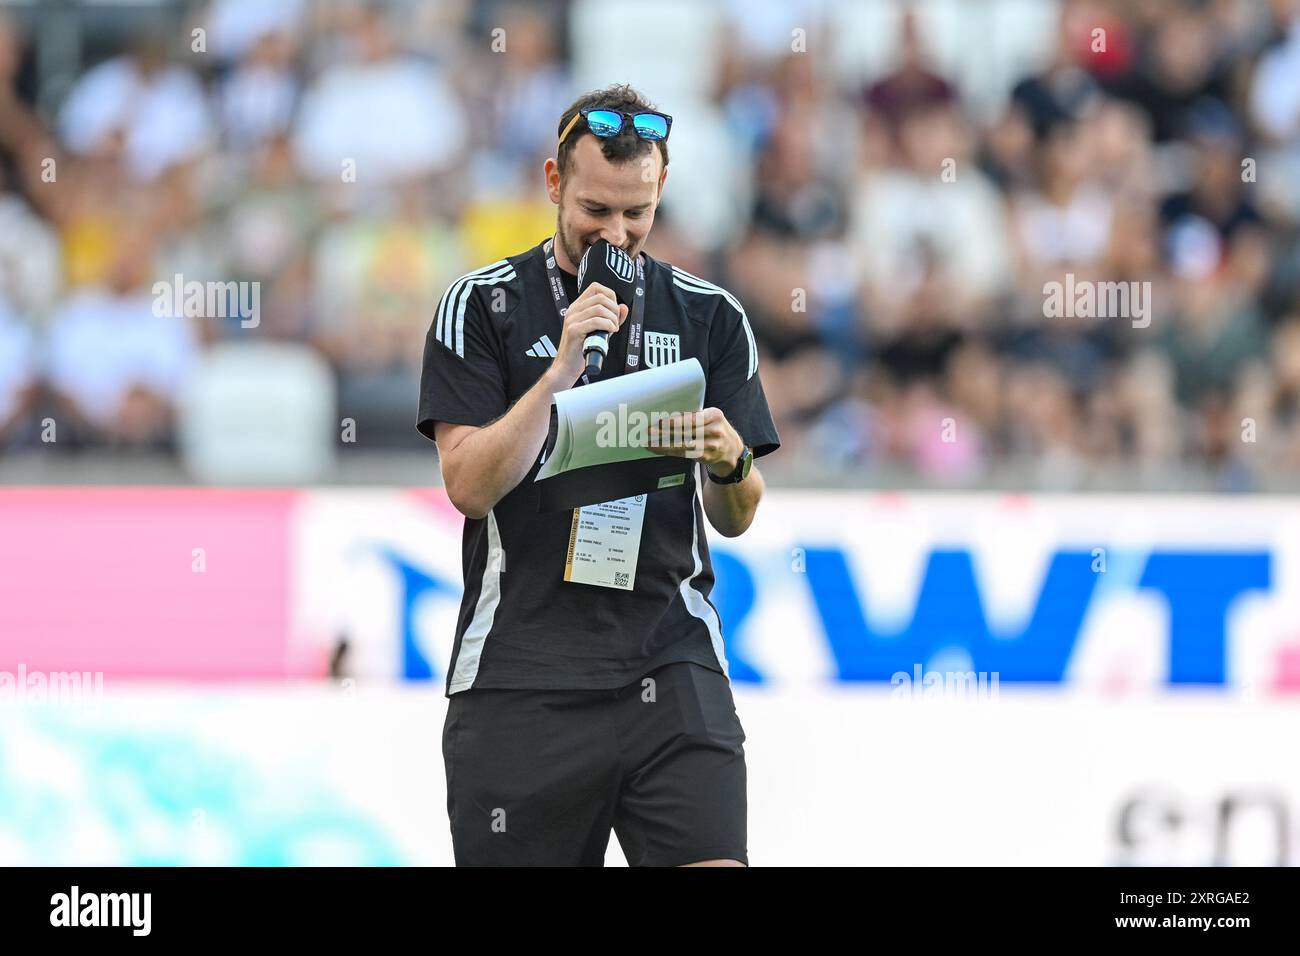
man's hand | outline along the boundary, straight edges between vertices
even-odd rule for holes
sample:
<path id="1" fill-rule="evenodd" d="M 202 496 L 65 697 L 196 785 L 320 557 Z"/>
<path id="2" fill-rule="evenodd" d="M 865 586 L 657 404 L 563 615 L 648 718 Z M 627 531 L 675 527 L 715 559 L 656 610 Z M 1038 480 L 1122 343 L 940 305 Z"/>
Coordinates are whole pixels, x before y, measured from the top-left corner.
<path id="1" fill-rule="evenodd" d="M 715 477 L 722 478 L 734 472 L 744 448 L 744 441 L 719 408 L 712 407 L 693 413 L 675 413 L 650 426 L 650 450 L 661 455 L 675 455 L 699 460 Z M 704 511 L 713 527 L 724 536 L 733 537 L 743 533 L 751 523 L 765 486 L 757 467 L 751 467 L 748 477 L 736 484 L 717 484 L 700 476 Z"/>
<path id="2" fill-rule="evenodd" d="M 729 423 L 720 408 L 710 407 L 694 413 L 677 413 L 664 417 L 657 425 L 652 424 L 649 430 L 650 440 L 649 450 L 662 455 L 673 455 L 698 459 L 717 477 L 724 477 L 734 472 L 744 448 L 743 439 Z"/>
<path id="3" fill-rule="evenodd" d="M 617 302 L 615 294 L 611 289 L 598 283 L 591 283 L 568 308 L 564 318 L 560 342 L 550 368 L 571 385 L 587 369 L 583 353 L 583 342 L 590 333 L 600 331 L 617 332 L 628 315 L 628 307 Z"/>

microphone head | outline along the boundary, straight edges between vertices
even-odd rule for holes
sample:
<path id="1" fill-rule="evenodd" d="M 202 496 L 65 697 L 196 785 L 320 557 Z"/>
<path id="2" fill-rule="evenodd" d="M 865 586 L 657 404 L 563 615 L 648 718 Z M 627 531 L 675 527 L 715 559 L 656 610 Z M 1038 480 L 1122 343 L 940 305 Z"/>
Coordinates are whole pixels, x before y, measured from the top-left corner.
<path id="1" fill-rule="evenodd" d="M 602 239 L 586 249 L 579 263 L 578 276 L 578 290 L 579 296 L 591 283 L 598 283 L 614 291 L 617 301 L 630 307 L 634 299 L 636 266 L 631 257 L 623 250 Z"/>

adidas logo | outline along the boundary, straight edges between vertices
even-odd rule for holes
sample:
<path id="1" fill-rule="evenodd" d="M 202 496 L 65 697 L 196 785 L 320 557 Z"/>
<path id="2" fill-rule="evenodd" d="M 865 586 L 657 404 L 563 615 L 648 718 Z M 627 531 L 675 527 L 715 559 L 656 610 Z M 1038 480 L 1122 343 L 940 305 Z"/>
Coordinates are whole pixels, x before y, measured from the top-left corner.
<path id="1" fill-rule="evenodd" d="M 547 335 L 544 335 L 528 349 L 525 354 L 531 357 L 551 358 L 557 356 L 557 350 Z"/>

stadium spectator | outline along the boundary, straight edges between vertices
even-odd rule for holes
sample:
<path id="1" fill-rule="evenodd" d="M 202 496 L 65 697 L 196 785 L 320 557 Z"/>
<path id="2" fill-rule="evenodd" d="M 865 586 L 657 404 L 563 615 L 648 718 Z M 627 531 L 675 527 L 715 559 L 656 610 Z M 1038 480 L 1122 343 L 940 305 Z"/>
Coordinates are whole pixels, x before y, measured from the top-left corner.
<path id="1" fill-rule="evenodd" d="M 50 329 L 48 377 L 59 407 L 58 426 L 77 440 L 100 440 L 114 447 L 165 447 L 171 438 L 176 403 L 193 368 L 196 342 L 190 319 L 159 308 L 151 291 L 151 241 L 141 228 L 133 228 L 119 238 L 106 286 L 83 289 L 67 299 L 56 311 Z"/>
<path id="2" fill-rule="evenodd" d="M 333 182 L 382 183 L 422 176 L 446 169 L 457 159 L 466 137 L 466 120 L 459 101 L 436 66 L 403 54 L 395 41 L 386 11 L 375 8 L 352 9 L 338 37 L 345 61 L 329 66 L 306 92 L 294 134 L 298 160 L 305 172 L 314 179 Z M 354 179 L 343 179 L 344 174 L 354 174 Z"/>
<path id="3" fill-rule="evenodd" d="M 187 69 L 167 62 L 167 46 L 160 35 L 142 37 L 131 54 L 111 59 L 92 68 L 76 83 L 59 114 L 59 129 L 63 142 L 74 154 L 99 157 L 121 156 L 131 177 L 148 182 L 170 167 L 197 158 L 213 133 L 206 94 L 195 75 Z"/>

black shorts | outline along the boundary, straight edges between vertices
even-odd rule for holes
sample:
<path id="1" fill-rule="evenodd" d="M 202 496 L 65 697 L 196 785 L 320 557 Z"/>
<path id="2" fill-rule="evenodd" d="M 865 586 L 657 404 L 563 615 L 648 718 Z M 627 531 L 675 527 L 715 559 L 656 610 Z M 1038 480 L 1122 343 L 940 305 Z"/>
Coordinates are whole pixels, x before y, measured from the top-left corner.
<path id="1" fill-rule="evenodd" d="M 449 815 L 457 865 L 602 865 L 612 828 L 631 866 L 672 866 L 712 859 L 733 859 L 748 865 L 745 737 L 735 709 L 729 681 L 724 675 L 693 663 L 669 664 L 618 690 L 518 690 L 472 689 L 451 695 L 443 733 Z"/>

